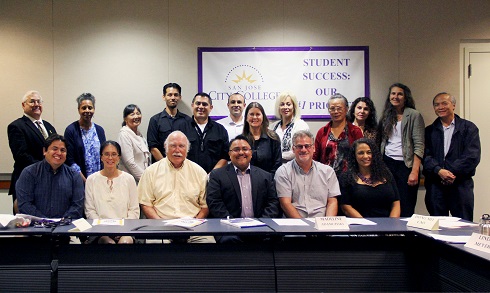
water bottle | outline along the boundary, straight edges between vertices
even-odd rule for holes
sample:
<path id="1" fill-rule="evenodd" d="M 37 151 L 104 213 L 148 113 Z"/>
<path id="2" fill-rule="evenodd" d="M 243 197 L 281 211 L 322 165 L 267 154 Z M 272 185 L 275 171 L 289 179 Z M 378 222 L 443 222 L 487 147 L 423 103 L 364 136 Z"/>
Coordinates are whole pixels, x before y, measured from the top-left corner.
<path id="1" fill-rule="evenodd" d="M 488 236 L 490 236 L 490 215 L 488 214 L 483 214 L 481 218 L 479 226 L 480 230 L 480 234 Z"/>

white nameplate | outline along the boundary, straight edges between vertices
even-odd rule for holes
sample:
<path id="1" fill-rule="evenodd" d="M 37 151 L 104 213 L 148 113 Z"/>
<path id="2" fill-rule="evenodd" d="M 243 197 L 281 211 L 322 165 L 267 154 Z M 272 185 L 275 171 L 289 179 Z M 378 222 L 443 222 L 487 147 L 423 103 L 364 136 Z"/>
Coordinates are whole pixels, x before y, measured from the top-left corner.
<path id="1" fill-rule="evenodd" d="M 472 234 L 469 240 L 464 246 L 468 248 L 470 248 L 481 251 L 486 253 L 490 253 L 490 236 L 483 235 L 478 233 L 472 233 Z"/>
<path id="2" fill-rule="evenodd" d="M 350 229 L 347 223 L 346 217 L 344 216 L 341 216 L 337 217 L 316 217 L 315 220 L 315 229 L 320 230 L 348 230 Z"/>
<path id="3" fill-rule="evenodd" d="M 72 221 L 72 225 L 73 223 L 75 226 L 75 228 L 68 230 L 71 232 L 82 232 L 91 228 L 92 228 L 92 225 L 87 221 L 83 218 L 82 218 Z"/>
<path id="4" fill-rule="evenodd" d="M 413 214 L 411 218 L 409 220 L 407 224 L 407 226 L 424 229 L 429 230 L 438 230 L 439 228 L 439 219 L 435 217 Z"/>

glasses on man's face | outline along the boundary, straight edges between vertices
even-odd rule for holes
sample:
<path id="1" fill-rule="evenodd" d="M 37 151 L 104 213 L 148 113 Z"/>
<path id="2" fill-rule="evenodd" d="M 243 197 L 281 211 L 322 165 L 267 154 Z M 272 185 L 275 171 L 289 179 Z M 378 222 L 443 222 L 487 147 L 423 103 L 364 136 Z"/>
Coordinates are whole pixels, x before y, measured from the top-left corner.
<path id="1" fill-rule="evenodd" d="M 230 149 L 230 151 L 236 153 L 240 153 L 240 151 L 244 152 L 245 153 L 250 151 L 252 149 L 244 147 L 242 148 L 237 147 L 237 148 Z"/>
<path id="2" fill-rule="evenodd" d="M 332 107 L 328 108 L 329 112 L 331 113 L 340 112 L 341 112 L 345 109 L 342 107 Z"/>
<path id="3" fill-rule="evenodd" d="M 109 158 L 111 157 L 115 158 L 113 157 L 117 157 L 120 155 L 116 153 L 103 153 L 102 155 L 105 157 Z"/>
<path id="4" fill-rule="evenodd" d="M 32 106 L 38 104 L 38 105 L 42 105 L 42 100 L 35 100 L 31 99 L 31 100 L 25 102 L 28 104 Z"/>
<path id="5" fill-rule="evenodd" d="M 313 145 L 314 144 L 306 144 L 302 145 L 294 145 L 294 148 L 297 150 L 302 150 L 304 148 L 308 150 L 310 150 Z"/>

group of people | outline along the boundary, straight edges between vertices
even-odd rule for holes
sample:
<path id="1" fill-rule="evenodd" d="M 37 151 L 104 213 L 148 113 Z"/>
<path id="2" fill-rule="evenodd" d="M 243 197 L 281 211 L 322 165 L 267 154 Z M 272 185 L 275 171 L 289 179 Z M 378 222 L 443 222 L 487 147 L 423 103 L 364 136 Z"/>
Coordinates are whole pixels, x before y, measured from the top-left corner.
<path id="1" fill-rule="evenodd" d="M 390 86 L 381 119 L 378 124 L 373 102 L 367 97 L 358 98 L 349 106 L 348 100 L 340 94 L 332 95 L 327 102 L 331 120 L 313 136 L 307 123 L 301 119 L 297 98 L 293 93 L 284 92 L 276 100 L 276 122 L 270 124 L 261 103 L 252 102 L 247 105 L 242 94 L 230 94 L 227 105 L 231 115 L 218 121 L 211 120 L 212 100 L 207 93 L 197 93 L 192 100 L 192 118 L 179 111 L 178 106 L 181 99 L 181 87 L 174 82 L 163 86 L 164 110 L 150 118 L 146 140 L 138 129 L 142 116 L 140 108 L 132 103 L 123 109 L 123 125 L 116 140 L 106 140 L 104 129 L 92 121 L 95 110 L 95 97 L 87 92 L 76 98 L 80 119 L 67 127 L 62 137 L 51 124 L 41 118 L 43 102 L 39 92 L 30 91 L 21 99 L 25 115 L 8 125 L 9 144 L 15 161 L 10 190 L 19 212 L 47 218 L 117 218 L 136 219 L 141 216 L 154 219 L 225 217 L 289 217 L 293 218 L 344 215 L 351 217 L 405 217 L 414 214 L 421 165 L 424 165 L 427 209 L 431 215 L 451 215 L 473 220 L 473 176 L 481 154 L 477 126 L 454 114 L 456 99 L 448 93 L 437 94 L 432 101 L 437 118 L 426 130 L 421 114 L 417 111 L 409 88 L 399 83 Z M 131 237 L 99 237 L 98 243 L 133 243 Z M 189 242 L 215 242 L 212 236 L 189 237 Z M 235 237 L 220 237 L 219 242 L 242 241 Z"/>

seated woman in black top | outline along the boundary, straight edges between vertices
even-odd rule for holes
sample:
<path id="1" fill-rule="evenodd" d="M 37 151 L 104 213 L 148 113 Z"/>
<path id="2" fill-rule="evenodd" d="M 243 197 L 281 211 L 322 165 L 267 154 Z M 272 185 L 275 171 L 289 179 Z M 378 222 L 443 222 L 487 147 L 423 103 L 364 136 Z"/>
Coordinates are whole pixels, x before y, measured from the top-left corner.
<path id="1" fill-rule="evenodd" d="M 399 196 L 396 184 L 391 173 L 385 165 L 378 149 L 373 140 L 362 138 L 354 142 L 348 157 L 348 171 L 342 174 L 340 182 L 341 192 L 341 207 L 344 213 L 349 217 L 400 217 L 400 203 Z"/>

